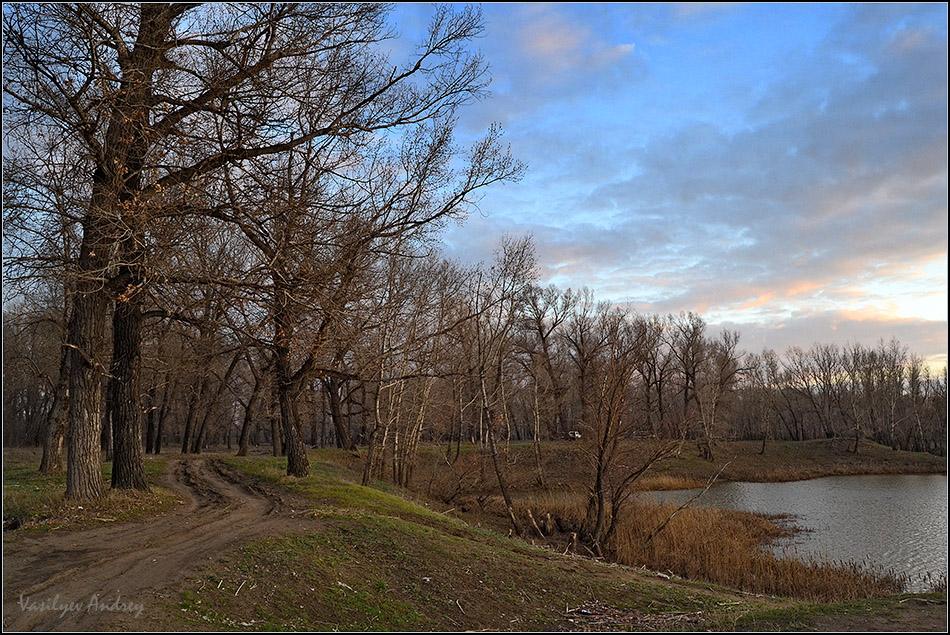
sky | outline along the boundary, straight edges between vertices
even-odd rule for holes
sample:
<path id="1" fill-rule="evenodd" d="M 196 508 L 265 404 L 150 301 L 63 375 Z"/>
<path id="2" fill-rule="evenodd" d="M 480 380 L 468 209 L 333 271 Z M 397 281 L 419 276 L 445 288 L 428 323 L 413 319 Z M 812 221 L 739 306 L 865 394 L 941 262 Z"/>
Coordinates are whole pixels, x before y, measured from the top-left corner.
<path id="1" fill-rule="evenodd" d="M 874 345 L 895 338 L 936 367 L 947 361 L 947 6 L 943 4 L 569 4 L 505 3 L 482 5 L 487 29 L 473 45 L 491 65 L 491 96 L 460 111 L 458 139 L 475 138 L 494 122 L 501 125 L 513 155 L 529 166 L 521 182 L 491 187 L 467 222 L 444 233 L 445 255 L 467 263 L 490 260 L 503 235 L 533 235 L 542 284 L 592 289 L 597 298 L 625 304 L 646 315 L 697 311 L 713 329 L 730 328 L 741 333 L 740 347 L 749 352 L 825 343 Z M 399 4 L 391 17 L 402 38 L 416 37 L 432 15 L 431 4 Z"/>

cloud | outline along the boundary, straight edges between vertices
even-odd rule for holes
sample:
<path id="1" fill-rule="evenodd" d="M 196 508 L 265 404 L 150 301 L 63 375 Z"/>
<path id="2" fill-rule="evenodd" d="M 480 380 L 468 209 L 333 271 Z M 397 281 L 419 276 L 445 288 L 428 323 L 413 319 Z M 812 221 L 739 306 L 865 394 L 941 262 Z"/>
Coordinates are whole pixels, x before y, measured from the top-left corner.
<path id="1" fill-rule="evenodd" d="M 832 9 L 781 7 L 775 11 L 799 11 L 801 35 L 793 18 L 784 32 L 761 19 L 766 7 L 737 7 L 716 13 L 715 28 L 656 8 L 599 6 L 585 15 L 559 5 L 517 10 L 500 31 L 504 40 L 524 42 L 503 49 L 498 73 L 507 89 L 481 115 L 505 115 L 513 152 L 530 164 L 525 181 L 486 196 L 482 209 L 489 213 L 452 240 L 460 254 L 489 253 L 503 232 L 533 232 L 544 276 L 562 286 L 591 286 L 599 296 L 630 302 L 660 313 L 702 309 L 718 322 L 786 324 L 786 333 L 829 328 L 838 322 L 816 319 L 848 307 L 863 314 L 862 331 L 911 324 L 892 318 L 932 317 L 941 296 L 946 304 L 946 273 L 927 264 L 947 259 L 947 40 L 939 10 L 923 5 L 849 5 Z M 637 45 L 611 59 L 610 52 L 626 42 Z M 728 37 L 741 27 L 749 42 Z M 647 27 L 663 37 L 651 44 Z M 810 23 L 830 17 L 817 31 Z M 818 18 L 804 14 L 829 10 Z M 792 318 L 804 327 L 789 328 Z"/>
<path id="2" fill-rule="evenodd" d="M 742 281 L 781 285 L 788 279 L 831 281 L 904 260 L 913 260 L 946 248 L 947 148 L 945 114 L 930 83 L 919 83 L 917 74 L 905 75 L 883 65 L 873 77 L 840 89 L 827 89 L 821 111 L 804 103 L 763 125 L 732 135 L 709 123 L 687 125 L 667 137 L 654 139 L 636 158 L 640 172 L 631 179 L 603 184 L 591 191 L 586 205 L 591 212 L 626 204 L 631 233 L 655 224 L 655 210 L 663 209 L 666 222 L 679 228 L 669 248 L 692 246 L 711 270 L 742 275 Z M 917 47 L 916 67 L 933 67 L 935 47 Z M 904 106 L 885 116 L 877 114 L 881 102 L 896 101 Z M 809 89 L 794 78 L 785 90 L 800 93 Z M 733 285 L 719 283 L 708 290 L 729 290 Z M 894 64 L 902 69 L 909 61 L 900 58 Z M 808 65 L 820 66 L 821 58 Z"/>
<path id="3" fill-rule="evenodd" d="M 508 128 L 530 134 L 541 117 L 546 118 L 557 112 L 572 117 L 583 113 L 583 109 L 574 110 L 573 106 L 590 98 L 615 93 L 644 75 L 645 61 L 638 54 L 635 43 L 627 40 L 619 41 L 603 36 L 611 19 L 609 7 L 601 5 L 554 5 L 528 3 L 524 4 L 489 4 L 484 7 L 487 28 L 485 36 L 478 41 L 479 48 L 490 62 L 492 75 L 491 98 L 467 109 L 460 122 L 465 129 L 480 131 L 489 123 L 498 121 Z M 574 121 L 565 125 L 575 127 L 581 122 Z"/>
<path id="4" fill-rule="evenodd" d="M 532 15 L 520 28 L 521 51 L 530 56 L 558 62 L 560 67 L 574 64 L 581 55 L 584 43 L 590 36 L 588 30 L 568 22 L 564 17 L 547 7 L 531 7 L 526 10 Z"/>

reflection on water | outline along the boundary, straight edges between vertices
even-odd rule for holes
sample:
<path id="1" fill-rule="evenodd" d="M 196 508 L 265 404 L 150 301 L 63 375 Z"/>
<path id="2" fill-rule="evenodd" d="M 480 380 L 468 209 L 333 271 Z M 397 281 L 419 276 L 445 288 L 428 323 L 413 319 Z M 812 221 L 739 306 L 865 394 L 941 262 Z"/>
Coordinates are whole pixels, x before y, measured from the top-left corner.
<path id="1" fill-rule="evenodd" d="M 931 578 L 948 575 L 948 481 L 945 475 L 871 475 L 831 477 L 786 483 L 760 483 L 732 482 L 715 485 L 692 505 L 744 510 L 768 514 L 791 514 L 794 518 L 794 523 L 807 531 L 777 542 L 772 548 L 777 554 L 788 552 L 804 559 L 811 557 L 828 561 L 853 561 L 905 574 L 909 577 L 911 591 L 927 590 Z M 682 504 L 701 490 L 650 492 L 654 499 Z"/>

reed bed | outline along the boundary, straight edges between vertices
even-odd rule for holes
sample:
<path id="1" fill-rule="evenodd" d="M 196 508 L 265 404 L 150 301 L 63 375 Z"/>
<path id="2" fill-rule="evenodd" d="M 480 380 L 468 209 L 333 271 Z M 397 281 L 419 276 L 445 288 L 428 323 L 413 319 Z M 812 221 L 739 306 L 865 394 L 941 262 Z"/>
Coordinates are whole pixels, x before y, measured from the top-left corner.
<path id="1" fill-rule="evenodd" d="M 766 545 L 786 531 L 770 518 L 746 512 L 690 507 L 679 512 L 654 538 L 650 537 L 677 508 L 668 504 L 640 501 L 623 508 L 609 543 L 601 546 L 605 557 L 627 565 L 642 566 L 688 578 L 716 583 L 753 593 L 794 597 L 814 601 L 838 601 L 881 596 L 903 591 L 908 581 L 889 571 L 873 569 L 865 563 L 807 561 L 771 553 Z M 528 444 L 512 444 L 505 471 L 516 517 L 533 540 L 537 537 L 536 524 L 548 541 L 560 544 L 562 550 L 575 533 L 581 554 L 587 513 L 589 470 L 581 444 L 550 442 L 542 447 L 544 484 L 539 481 L 532 449 Z M 731 461 L 721 478 L 731 480 L 782 481 L 835 474 L 935 472 L 937 457 L 900 453 L 868 442 L 862 443 L 861 454 L 851 453 L 844 443 L 824 440 L 798 443 L 770 442 L 763 454 L 757 442 L 734 442 L 717 445 L 717 453 Z M 496 520 L 501 528 L 507 527 L 507 514 L 488 461 L 477 452 L 464 453 L 450 466 L 430 451 L 420 466 L 418 476 L 426 494 L 460 510 Z M 635 483 L 638 490 L 688 489 L 702 486 L 722 465 L 703 460 L 689 444 L 680 455 L 658 465 Z"/>
<path id="2" fill-rule="evenodd" d="M 779 557 L 764 548 L 769 542 L 789 532 L 767 516 L 745 512 L 705 508 L 687 508 L 680 511 L 657 534 L 657 529 L 678 509 L 675 505 L 650 503 L 633 505 L 623 516 L 614 534 L 610 550 L 617 562 L 629 565 L 641 565 L 653 569 L 671 572 L 684 578 L 699 579 L 754 593 L 794 597 L 814 601 L 839 601 L 881 596 L 901 592 L 905 582 L 892 572 L 876 571 L 860 563 L 805 561 L 791 557 Z"/>
<path id="3" fill-rule="evenodd" d="M 604 554 L 607 558 L 626 565 L 640 566 L 690 579 L 706 581 L 757 594 L 792 597 L 812 601 L 841 601 L 882 596 L 901 592 L 907 581 L 892 572 L 873 569 L 866 563 L 806 561 L 787 555 L 777 556 L 766 548 L 772 541 L 797 531 L 780 522 L 781 518 L 740 511 L 698 507 L 679 508 L 673 504 L 639 501 L 624 508 Z M 528 511 L 543 530 L 553 529 L 564 535 L 574 532 L 582 534 L 586 511 L 586 494 L 578 491 L 548 491 L 518 498 L 513 502 L 518 518 L 528 518 Z M 503 510 L 503 503 L 493 498 L 485 501 L 484 512 L 500 514 Z"/>

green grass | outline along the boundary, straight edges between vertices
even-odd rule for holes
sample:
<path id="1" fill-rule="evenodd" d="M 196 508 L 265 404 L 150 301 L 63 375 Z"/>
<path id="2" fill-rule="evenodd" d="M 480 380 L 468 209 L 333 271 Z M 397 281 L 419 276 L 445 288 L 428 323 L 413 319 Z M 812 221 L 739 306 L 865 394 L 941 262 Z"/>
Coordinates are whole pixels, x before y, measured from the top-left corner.
<path id="1" fill-rule="evenodd" d="M 298 537 L 280 537 L 258 541 L 215 567 L 214 577 L 229 580 L 225 586 L 207 584 L 181 605 L 192 619 L 226 629 L 251 624 L 256 628 L 319 630 L 460 630 L 488 628 L 494 630 L 563 630 L 565 610 L 595 598 L 618 609 L 653 614 L 716 606 L 716 602 L 692 590 L 657 593 L 652 584 L 631 580 L 631 573 L 587 562 L 575 565 L 566 558 L 563 564 L 542 551 L 488 544 L 473 535 L 456 536 L 400 519 L 371 516 L 353 516 L 331 520 L 320 532 Z M 239 595 L 233 594 L 241 583 L 245 584 Z"/>
<path id="2" fill-rule="evenodd" d="M 778 631 L 815 630 L 816 625 L 822 630 L 844 630 L 840 627 L 854 620 L 875 619 L 887 619 L 901 625 L 896 630 L 916 631 L 933 630 L 915 621 L 919 619 L 915 612 L 921 605 L 914 602 L 927 603 L 938 617 L 941 613 L 946 616 L 947 593 L 928 593 L 923 594 L 902 594 L 879 598 L 864 599 L 838 603 L 797 603 L 785 606 L 767 608 L 743 615 L 735 621 L 733 630 L 744 631 Z M 946 623 L 944 618 L 944 631 Z"/>
<path id="3" fill-rule="evenodd" d="M 151 492 L 111 491 L 101 500 L 93 502 L 68 502 L 64 500 L 65 475 L 43 475 L 38 472 L 40 457 L 38 449 L 4 449 L 3 460 L 3 519 L 5 528 L 22 528 L 30 530 L 43 530 L 78 527 L 111 522 L 117 522 L 159 512 L 170 507 L 177 499 L 173 493 L 157 485 L 157 479 L 166 466 L 164 459 L 150 457 L 146 462 L 146 473 L 151 488 Z M 111 462 L 102 465 L 103 480 L 107 487 L 111 479 Z"/>
<path id="4" fill-rule="evenodd" d="M 426 507 L 424 502 L 416 503 L 396 494 L 396 488 L 384 483 L 374 483 L 374 488 L 358 485 L 356 475 L 335 464 L 319 459 L 319 452 L 312 452 L 310 475 L 304 478 L 286 476 L 286 459 L 281 457 L 223 457 L 224 462 L 268 483 L 303 496 L 312 501 L 314 513 L 319 514 L 363 513 L 410 518 L 427 523 L 438 523 L 447 522 L 446 517 Z M 401 492 L 405 497 L 409 492 Z"/>
<path id="5" fill-rule="evenodd" d="M 308 498 L 317 528 L 303 534 L 262 538 L 210 566 L 203 578 L 192 581 L 176 610 L 190 625 L 222 629 L 338 630 L 576 630 L 591 620 L 589 628 L 618 627 L 648 619 L 661 620 L 689 613 L 714 621 L 743 611 L 758 610 L 758 602 L 723 602 L 720 589 L 683 581 L 672 583 L 633 569 L 558 554 L 463 523 L 392 493 L 355 484 L 358 475 L 317 459 L 315 452 L 311 475 L 300 480 L 284 476 L 285 461 L 268 457 L 227 458 L 225 462 L 251 475 Z M 585 615 L 577 607 L 593 607 Z"/>
<path id="6" fill-rule="evenodd" d="M 867 605 L 847 604 L 828 605 L 737 593 L 720 585 L 677 578 L 667 580 L 647 571 L 560 554 L 477 528 L 407 499 L 393 487 L 361 487 L 358 474 L 330 461 L 340 456 L 332 452 L 312 452 L 312 474 L 302 480 L 284 476 L 285 459 L 266 457 L 227 458 L 225 462 L 251 475 L 306 498 L 316 527 L 301 534 L 262 538 L 213 564 L 201 579 L 193 580 L 175 611 L 191 627 L 237 630 L 459 631 L 464 630 L 696 630 L 801 624 L 816 616 L 858 614 Z"/>

